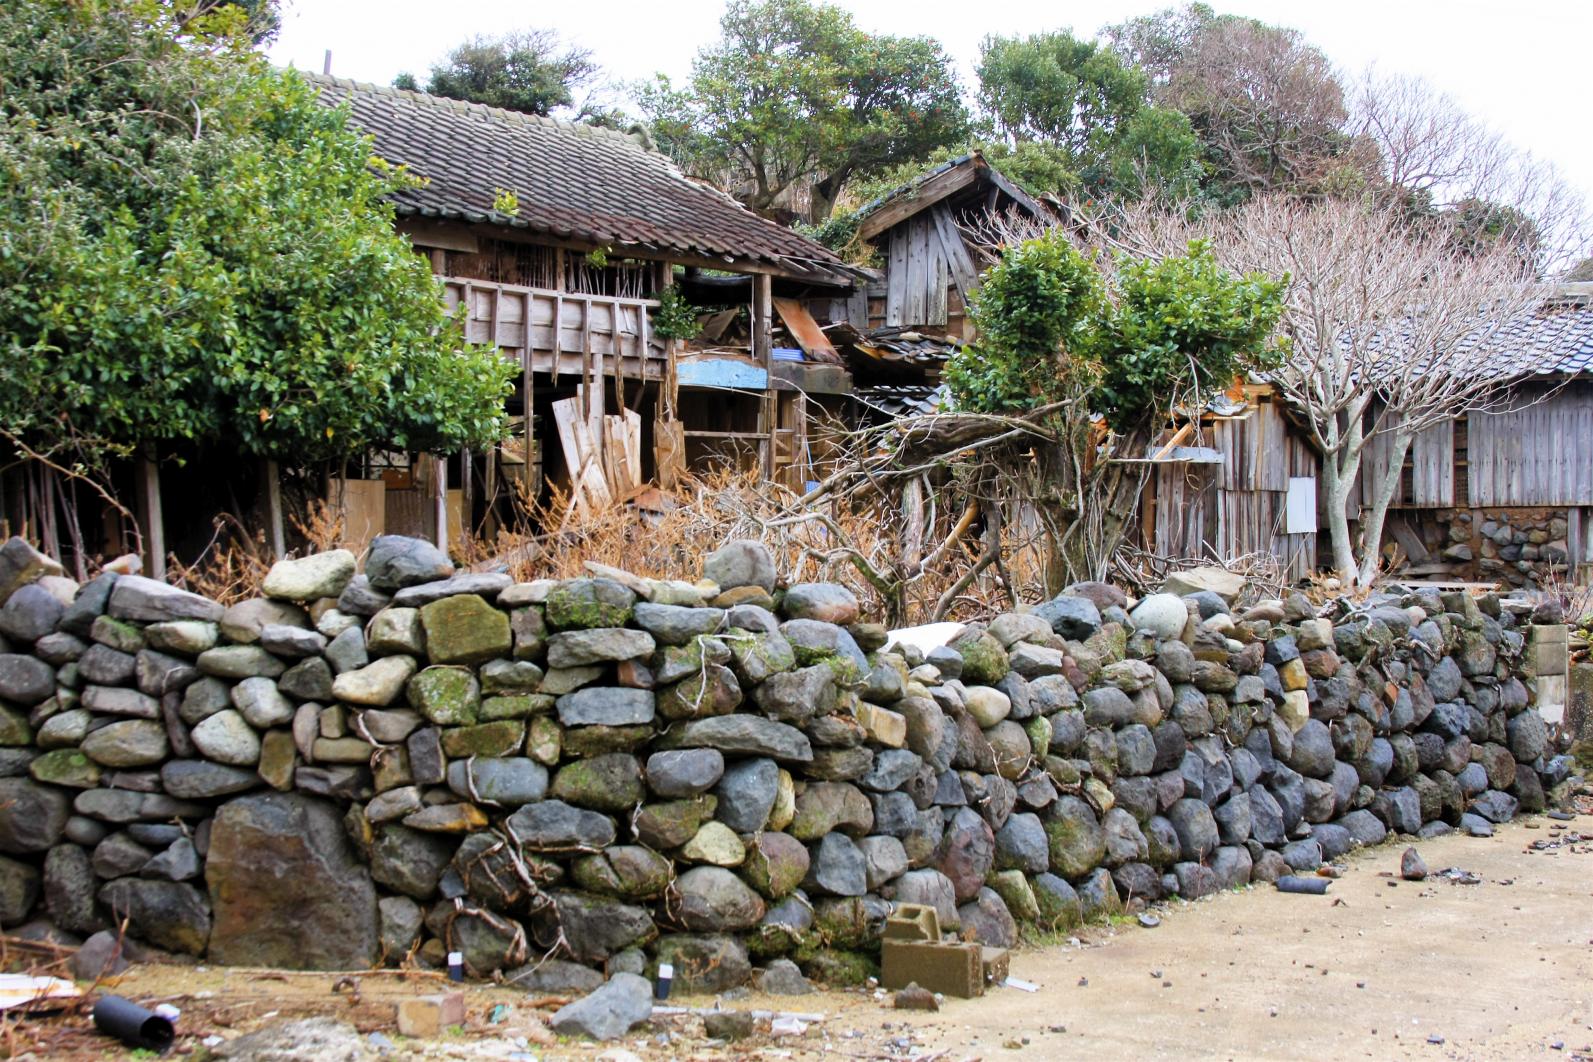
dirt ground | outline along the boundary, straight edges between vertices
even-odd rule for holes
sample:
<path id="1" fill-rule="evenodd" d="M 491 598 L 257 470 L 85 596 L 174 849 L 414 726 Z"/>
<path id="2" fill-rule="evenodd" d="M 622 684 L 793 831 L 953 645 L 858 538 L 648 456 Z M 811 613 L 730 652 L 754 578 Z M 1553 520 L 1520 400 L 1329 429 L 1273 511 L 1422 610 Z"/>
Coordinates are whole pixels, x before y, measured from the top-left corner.
<path id="1" fill-rule="evenodd" d="M 1040 985 L 1036 993 L 997 987 L 980 1000 L 948 1000 L 938 1014 L 895 1011 L 886 992 L 831 992 L 780 998 L 752 995 L 720 1003 L 727 1008 L 801 1011 L 825 1015 L 801 1036 L 759 1037 L 735 1046 L 706 1042 L 697 1018 L 669 1017 L 610 1046 L 555 1041 L 541 1022 L 561 1002 L 503 988 L 469 988 L 466 1026 L 434 1042 L 397 1038 L 391 1020 L 396 999 L 446 988 L 434 975 L 365 974 L 348 981 L 333 975 L 160 966 L 136 967 L 109 989 L 149 1004 L 167 1000 L 184 1010 L 178 1052 L 203 1056 L 205 1037 L 227 1038 L 296 1016 L 339 1016 L 366 1034 L 386 1030 L 385 1053 L 391 1058 L 626 1059 L 633 1058 L 934 1059 L 939 1062 L 1000 1058 L 1464 1059 L 1593 1058 L 1593 816 L 1565 823 L 1539 818 L 1510 825 L 1489 840 L 1450 836 L 1419 844 L 1433 877 L 1419 884 L 1397 879 L 1401 845 L 1351 855 L 1326 896 L 1289 895 L 1264 886 L 1158 909 L 1161 926 L 1147 930 L 1130 921 L 1084 932 L 1077 942 L 1021 950 L 1012 957 L 1011 975 Z M 68 1017 L 7 1038 L 13 1051 L 33 1048 L 36 1058 L 124 1059 L 128 1054 L 89 1031 L 82 1017 Z M 1442 875 L 1445 867 L 1468 871 L 1481 880 L 1465 885 Z M 712 1007 L 707 998 L 669 1002 Z"/>

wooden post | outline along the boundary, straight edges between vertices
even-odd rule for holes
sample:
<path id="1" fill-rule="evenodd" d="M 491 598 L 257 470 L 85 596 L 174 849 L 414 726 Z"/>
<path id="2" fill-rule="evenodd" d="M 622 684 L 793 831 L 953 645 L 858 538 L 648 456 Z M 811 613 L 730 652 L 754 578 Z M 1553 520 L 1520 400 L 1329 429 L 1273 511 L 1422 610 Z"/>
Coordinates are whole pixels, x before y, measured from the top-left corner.
<path id="1" fill-rule="evenodd" d="M 166 575 L 165 544 L 158 466 L 150 454 L 141 454 L 137 460 L 137 499 L 141 517 L 145 525 L 144 543 L 150 578 L 163 579 Z"/>
<path id="2" fill-rule="evenodd" d="M 773 436 L 775 425 L 774 392 L 772 378 L 772 277 L 766 273 L 753 276 L 752 323 L 753 360 L 762 366 L 765 372 L 765 389 L 761 399 L 758 430 L 764 437 L 760 442 L 762 473 L 766 480 L 773 478 L 774 450 Z"/>
<path id="3" fill-rule="evenodd" d="M 526 337 L 522 352 L 522 386 L 524 463 L 522 467 L 522 475 L 528 502 L 535 486 L 532 473 L 532 461 L 535 444 L 534 429 L 534 390 L 533 371 L 534 347 L 531 331 L 533 304 L 531 296 L 528 292 L 524 300 L 523 318 L 525 323 Z M 553 363 L 556 374 L 559 348 L 559 331 L 561 327 L 562 299 L 555 298 L 554 302 L 552 326 L 553 334 Z M 559 268 L 562 275 L 562 257 L 558 257 Z"/>
<path id="4" fill-rule="evenodd" d="M 473 534 L 475 523 L 473 514 L 474 498 L 474 471 L 472 454 L 469 448 L 463 448 L 460 453 L 461 473 L 460 489 L 461 493 L 461 531 L 466 536 Z"/>
<path id="5" fill-rule="evenodd" d="M 435 519 L 436 523 L 435 538 L 437 547 L 445 553 L 449 552 L 447 508 L 448 482 L 446 457 L 438 456 L 433 459 L 435 464 Z"/>
<path id="6" fill-rule="evenodd" d="M 281 493 L 280 473 L 278 463 L 273 460 L 266 460 L 263 464 L 263 477 L 265 481 L 267 504 L 269 548 L 274 559 L 282 559 L 286 553 L 285 538 L 285 527 Z"/>

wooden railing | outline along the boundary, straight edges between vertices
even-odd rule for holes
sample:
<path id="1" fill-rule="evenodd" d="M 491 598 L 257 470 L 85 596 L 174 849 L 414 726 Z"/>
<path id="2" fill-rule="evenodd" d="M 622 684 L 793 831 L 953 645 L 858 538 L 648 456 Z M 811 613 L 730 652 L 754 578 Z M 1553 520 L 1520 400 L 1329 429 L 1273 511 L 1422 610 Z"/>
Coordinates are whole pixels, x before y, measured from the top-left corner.
<path id="1" fill-rule="evenodd" d="M 462 319 L 467 340 L 495 344 L 526 368 L 528 355 L 531 370 L 560 375 L 617 375 L 637 379 L 663 379 L 667 362 L 664 343 L 650 335 L 648 310 L 659 305 L 653 300 L 572 293 L 446 276 L 441 278 L 448 310 Z"/>

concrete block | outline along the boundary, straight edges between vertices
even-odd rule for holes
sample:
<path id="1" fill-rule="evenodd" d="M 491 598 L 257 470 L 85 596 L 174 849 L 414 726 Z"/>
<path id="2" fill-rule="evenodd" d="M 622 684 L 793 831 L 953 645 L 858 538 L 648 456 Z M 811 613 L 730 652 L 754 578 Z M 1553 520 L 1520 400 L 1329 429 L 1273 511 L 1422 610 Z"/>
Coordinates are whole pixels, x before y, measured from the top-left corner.
<path id="1" fill-rule="evenodd" d="M 1009 952 L 1003 948 L 984 946 L 981 951 L 981 962 L 984 979 L 987 985 L 999 984 L 1007 979 L 1009 971 Z"/>
<path id="2" fill-rule="evenodd" d="M 922 942 L 939 942 L 941 938 L 937 912 L 931 905 L 903 904 L 888 918 L 883 935 L 887 939 Z"/>
<path id="3" fill-rule="evenodd" d="M 886 989 L 901 989 L 914 982 L 927 990 L 959 998 L 973 998 L 984 993 L 984 984 L 981 946 L 976 944 L 910 942 L 897 939 L 886 939 L 882 946 L 882 962 L 881 983 Z"/>
<path id="4" fill-rule="evenodd" d="M 449 1027 L 463 1024 L 465 1019 L 464 996 L 459 992 L 416 997 L 399 1001 L 397 1013 L 397 1028 L 401 1035 L 419 1038 L 436 1038 L 443 1034 Z"/>

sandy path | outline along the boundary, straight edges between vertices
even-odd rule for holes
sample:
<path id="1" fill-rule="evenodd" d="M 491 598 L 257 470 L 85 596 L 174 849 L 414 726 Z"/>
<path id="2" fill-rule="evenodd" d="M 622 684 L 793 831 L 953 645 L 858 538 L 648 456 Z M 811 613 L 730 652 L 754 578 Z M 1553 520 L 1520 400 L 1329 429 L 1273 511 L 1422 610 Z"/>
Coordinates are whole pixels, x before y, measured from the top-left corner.
<path id="1" fill-rule="evenodd" d="M 979 1001 L 952 1001 L 920 1034 L 921 1043 L 950 1049 L 949 1058 L 1038 1054 L 1047 1058 L 1262 1059 L 1575 1057 L 1593 1042 L 1593 843 L 1525 854 L 1528 844 L 1555 837 L 1556 822 L 1539 818 L 1538 829 L 1514 823 L 1489 840 L 1447 836 L 1417 846 L 1430 868 L 1462 867 L 1484 879 L 1476 886 L 1437 880 L 1392 885 L 1380 872 L 1397 872 L 1403 846 L 1386 846 L 1350 858 L 1348 872 L 1322 897 L 1281 894 L 1267 885 L 1170 908 L 1153 931 L 1125 925 L 1091 945 L 1024 951 L 1013 956 L 1012 974 L 1042 985 L 1036 994 L 1000 988 Z M 1593 834 L 1593 817 L 1564 825 Z"/>

